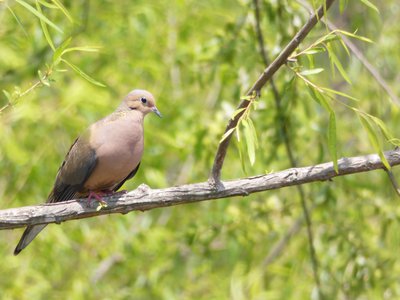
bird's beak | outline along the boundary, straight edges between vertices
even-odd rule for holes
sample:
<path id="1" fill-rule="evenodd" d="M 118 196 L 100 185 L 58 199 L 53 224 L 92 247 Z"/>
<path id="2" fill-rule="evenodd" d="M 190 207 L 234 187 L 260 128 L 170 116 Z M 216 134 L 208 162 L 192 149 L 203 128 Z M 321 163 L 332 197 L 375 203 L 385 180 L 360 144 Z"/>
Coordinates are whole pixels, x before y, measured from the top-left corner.
<path id="1" fill-rule="evenodd" d="M 154 107 L 151 108 L 151 109 L 155 114 L 161 118 L 162 118 L 162 115 L 158 109 L 154 106 Z"/>

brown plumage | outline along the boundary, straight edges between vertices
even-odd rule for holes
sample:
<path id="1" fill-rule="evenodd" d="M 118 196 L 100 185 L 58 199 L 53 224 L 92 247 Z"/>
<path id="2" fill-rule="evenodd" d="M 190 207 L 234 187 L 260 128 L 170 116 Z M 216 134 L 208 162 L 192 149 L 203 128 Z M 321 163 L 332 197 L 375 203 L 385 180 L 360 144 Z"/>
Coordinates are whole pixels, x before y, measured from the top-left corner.
<path id="1" fill-rule="evenodd" d="M 124 99 L 115 112 L 93 124 L 79 137 L 75 141 L 69 150 L 57 174 L 54 186 L 48 197 L 47 203 L 58 202 L 100 194 L 104 192 L 115 192 L 123 185 L 125 181 L 133 177 L 138 170 L 143 152 L 143 120 L 146 114 L 153 112 L 162 117 L 156 106 L 154 98 L 147 90 L 133 90 Z M 26 228 L 14 252 L 15 256 L 28 245 L 46 225 L 34 225 Z"/>

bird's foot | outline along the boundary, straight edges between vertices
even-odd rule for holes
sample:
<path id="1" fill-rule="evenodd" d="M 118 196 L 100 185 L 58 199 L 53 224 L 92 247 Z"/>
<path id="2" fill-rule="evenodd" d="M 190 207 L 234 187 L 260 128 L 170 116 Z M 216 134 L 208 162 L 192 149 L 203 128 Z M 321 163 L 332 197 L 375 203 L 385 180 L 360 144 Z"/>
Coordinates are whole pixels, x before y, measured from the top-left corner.
<path id="1" fill-rule="evenodd" d="M 98 203 L 99 201 L 99 205 L 98 209 L 100 209 L 104 207 L 107 207 L 107 202 L 103 200 L 102 196 L 112 196 L 116 195 L 116 196 L 125 194 L 129 191 L 124 190 L 117 192 L 115 192 L 111 190 L 102 190 L 98 192 L 90 191 L 88 197 L 88 201 L 89 207 L 91 204 L 93 199 L 95 199 Z"/>
<path id="2" fill-rule="evenodd" d="M 93 199 L 94 199 L 99 202 L 102 206 L 107 206 L 107 204 L 102 198 L 102 196 L 106 195 L 107 197 L 107 193 L 103 192 L 104 191 L 98 192 L 96 192 L 90 191 L 88 197 L 88 201 L 90 206 Z"/>

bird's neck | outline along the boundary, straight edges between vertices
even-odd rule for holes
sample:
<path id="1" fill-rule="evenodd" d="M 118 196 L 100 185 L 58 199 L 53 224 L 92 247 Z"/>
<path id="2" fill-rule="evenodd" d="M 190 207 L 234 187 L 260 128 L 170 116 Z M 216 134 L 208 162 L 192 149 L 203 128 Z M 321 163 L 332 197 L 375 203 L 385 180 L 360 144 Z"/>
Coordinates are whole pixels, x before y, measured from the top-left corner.
<path id="1" fill-rule="evenodd" d="M 124 100 L 117 108 L 115 112 L 128 111 L 130 110 L 128 106 Z"/>
<path id="2" fill-rule="evenodd" d="M 143 123 L 144 116 L 143 112 L 142 112 L 138 110 L 132 110 L 127 107 L 125 103 L 122 103 L 116 110 L 113 114 L 115 118 L 116 117 L 122 117 L 120 116 L 128 117 L 133 119 L 137 122 Z"/>

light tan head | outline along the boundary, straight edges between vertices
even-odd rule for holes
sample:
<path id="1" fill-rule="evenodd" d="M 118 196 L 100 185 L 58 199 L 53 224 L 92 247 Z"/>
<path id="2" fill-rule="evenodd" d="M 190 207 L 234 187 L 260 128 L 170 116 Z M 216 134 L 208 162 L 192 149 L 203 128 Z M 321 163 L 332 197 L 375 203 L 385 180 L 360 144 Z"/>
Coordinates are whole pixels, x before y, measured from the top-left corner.
<path id="1" fill-rule="evenodd" d="M 153 96 L 149 91 L 136 89 L 132 91 L 125 97 L 118 110 L 136 110 L 142 112 L 144 116 L 150 112 L 154 112 L 156 114 L 160 117 L 162 117 L 161 113 L 160 113 L 155 104 L 155 101 Z"/>

